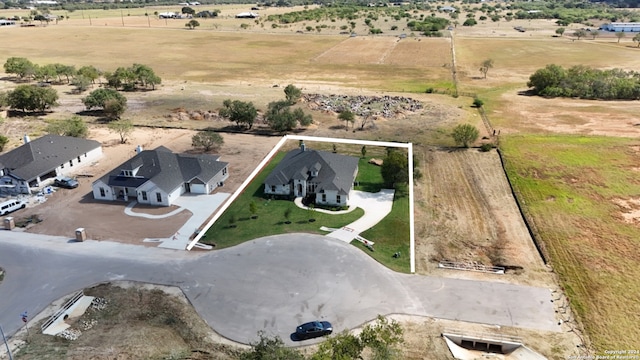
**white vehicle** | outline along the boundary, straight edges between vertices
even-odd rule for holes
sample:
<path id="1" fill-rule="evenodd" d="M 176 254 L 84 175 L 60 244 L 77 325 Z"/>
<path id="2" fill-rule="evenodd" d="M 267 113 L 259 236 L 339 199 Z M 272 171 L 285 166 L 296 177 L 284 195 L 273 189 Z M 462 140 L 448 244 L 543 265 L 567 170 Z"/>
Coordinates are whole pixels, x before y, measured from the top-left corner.
<path id="1" fill-rule="evenodd" d="M 2 216 L 14 211 L 25 208 L 27 203 L 21 200 L 12 199 L 4 202 L 0 203 L 0 216 Z"/>

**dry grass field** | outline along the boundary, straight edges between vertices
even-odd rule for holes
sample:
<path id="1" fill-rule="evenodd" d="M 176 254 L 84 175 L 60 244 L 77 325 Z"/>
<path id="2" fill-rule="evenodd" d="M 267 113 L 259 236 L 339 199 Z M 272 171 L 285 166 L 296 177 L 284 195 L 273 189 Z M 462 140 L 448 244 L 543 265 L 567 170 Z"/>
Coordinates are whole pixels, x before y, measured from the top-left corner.
<path id="1" fill-rule="evenodd" d="M 488 260 L 484 248 L 492 247 L 492 240 L 510 235 L 517 240 L 501 254 L 511 264 L 525 266 L 524 277 L 513 276 L 511 281 L 556 287 L 536 258 L 518 251 L 522 233 L 501 217 L 506 210 L 492 199 L 506 192 L 493 182 L 489 169 L 500 170 L 494 159 L 478 159 L 475 154 L 466 156 L 456 153 L 431 154 L 427 145 L 453 145 L 447 133 L 460 121 L 482 126 L 469 98 L 424 94 L 427 86 L 448 87 L 451 83 L 449 39 L 408 38 L 359 36 L 354 38 L 339 34 L 337 27 L 318 33 L 297 34 L 306 24 L 298 24 L 274 29 L 262 22 L 233 19 L 235 13 L 248 10 L 244 5 L 224 7 L 221 18 L 203 21 L 201 27 L 192 31 L 184 29 L 185 20 L 159 20 L 143 12 L 179 11 L 179 7 L 139 9 L 108 11 L 99 10 L 69 13 L 70 19 L 45 27 L 0 29 L 0 63 L 8 56 L 22 56 L 40 64 L 94 65 L 106 71 L 140 62 L 152 67 L 165 83 L 155 92 L 128 94 L 130 110 L 124 115 L 139 124 L 202 128 L 210 125 L 196 121 L 175 122 L 166 117 L 175 109 L 217 109 L 225 98 L 253 101 L 262 109 L 271 101 L 283 97 L 282 87 L 291 82 L 309 92 L 356 94 L 389 94 L 402 91 L 426 102 L 426 111 L 398 119 L 378 121 L 375 130 L 347 133 L 332 113 L 313 113 L 317 121 L 304 134 L 415 142 L 429 176 L 418 184 L 421 192 L 417 209 L 423 241 L 417 246 L 426 253 L 447 250 L 465 260 Z M 494 126 L 506 135 L 519 133 L 524 137 L 508 144 L 513 152 L 533 134 L 565 133 L 591 135 L 638 136 L 640 105 L 637 101 L 607 102 L 566 99 L 545 99 L 520 95 L 533 71 L 550 63 L 567 66 L 581 64 L 604 68 L 637 69 L 640 64 L 640 52 L 628 37 L 619 44 L 611 37 L 573 41 L 567 38 L 552 38 L 556 26 L 547 21 L 483 23 L 475 27 L 454 30 L 459 90 L 478 93 Z M 609 261 L 596 263 L 600 279 L 576 292 L 578 304 L 588 304 L 579 314 L 596 313 L 582 318 L 596 345 L 638 345 L 632 340 L 624 339 L 635 317 L 620 318 L 627 309 L 636 311 L 637 282 Z M 599 240 L 618 237 L 608 226 L 584 227 L 579 238 L 590 245 L 564 265 L 564 283 L 591 279 L 580 277 L 580 268 L 606 250 L 606 260 L 622 257 L 632 246 L 622 248 L 605 242 L 607 248 L 598 248 Z M 540 234 L 542 240 L 564 245 L 571 237 L 580 251 L 577 234 L 569 230 L 581 217 L 564 219 L 551 208 L 531 213 L 540 222 L 549 214 L 570 233 L 547 238 L 547 231 Z M 538 345 L 548 347 L 544 354 L 557 360 L 576 353 L 575 343 L 557 334 L 544 334 Z M 536 177 L 531 159 L 544 159 L 545 146 L 519 157 L 526 177 Z M 79 96 L 64 94 L 60 111 L 46 117 L 65 117 L 78 110 Z M 559 152 L 571 160 L 588 151 L 597 152 L 608 148 L 592 144 L 588 147 L 575 146 Z M 619 292 L 595 302 L 584 300 L 611 285 Z M 486 79 L 480 79 L 479 63 L 491 57 L 495 62 Z M 434 271 L 428 255 L 421 258 L 420 271 L 426 273 Z M 408 354 L 407 359 L 429 358 L 431 348 L 424 348 L 424 353 Z M 623 262 L 622 270 L 638 267 L 634 256 Z M 0 80 L 0 90 L 10 89 L 16 84 Z M 615 284 L 605 283 L 609 271 L 615 272 Z M 521 34 L 512 29 L 519 24 L 529 30 Z M 20 124 L 19 133 L 31 131 L 29 125 Z M 40 120 L 33 131 L 40 134 L 44 126 Z M 12 128 L 11 120 L 4 119 L 3 129 Z M 585 205 L 585 211 L 598 206 L 598 201 Z M 459 238 L 447 249 L 445 240 Z M 550 179 L 560 173 L 550 170 L 547 175 Z M 444 360 L 447 351 L 434 353 Z M 492 217 L 494 221 L 482 222 L 482 216 Z M 239 28 L 243 22 L 250 26 L 245 31 Z M 427 336 L 435 338 L 438 326 Z M 230 125 L 216 122 L 216 128 Z M 584 170 L 586 181 L 592 172 Z M 436 198 L 441 191 L 447 198 Z M 540 207 L 558 202 L 539 203 Z M 459 180 L 447 183 L 451 176 Z M 438 225 L 430 229 L 431 220 Z M 625 295 L 623 288 L 633 289 Z M 346 22 L 328 25 L 338 27 Z"/>

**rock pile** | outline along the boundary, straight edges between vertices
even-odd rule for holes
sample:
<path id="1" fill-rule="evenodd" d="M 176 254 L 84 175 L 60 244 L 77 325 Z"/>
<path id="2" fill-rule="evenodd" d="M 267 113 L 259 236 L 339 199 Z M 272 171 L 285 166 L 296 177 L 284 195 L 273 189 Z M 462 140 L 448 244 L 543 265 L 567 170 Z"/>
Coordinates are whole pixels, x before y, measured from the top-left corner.
<path id="1" fill-rule="evenodd" d="M 400 96 L 366 96 L 360 95 L 356 96 L 340 95 L 304 94 L 303 98 L 308 104 L 311 109 L 332 112 L 340 112 L 349 110 L 358 116 L 365 117 L 378 117 L 391 118 L 395 117 L 399 114 L 409 112 L 415 112 L 423 109 L 423 104 L 417 100 Z"/>

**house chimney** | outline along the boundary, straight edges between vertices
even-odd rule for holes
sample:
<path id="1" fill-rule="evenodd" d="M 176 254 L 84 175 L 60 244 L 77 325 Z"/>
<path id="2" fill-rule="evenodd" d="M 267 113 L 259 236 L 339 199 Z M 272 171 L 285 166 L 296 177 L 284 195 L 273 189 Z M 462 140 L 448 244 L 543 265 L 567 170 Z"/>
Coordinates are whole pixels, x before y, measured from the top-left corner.
<path id="1" fill-rule="evenodd" d="M 138 145 L 136 148 L 136 153 L 139 154 L 143 151 L 143 149 L 141 145 Z"/>
<path id="2" fill-rule="evenodd" d="M 305 144 L 303 140 L 301 140 L 300 143 L 300 148 L 303 153 L 306 149 L 306 148 Z"/>
<path id="3" fill-rule="evenodd" d="M 30 138 L 28 134 L 25 134 L 23 138 L 24 144 L 25 144 L 30 142 Z"/>

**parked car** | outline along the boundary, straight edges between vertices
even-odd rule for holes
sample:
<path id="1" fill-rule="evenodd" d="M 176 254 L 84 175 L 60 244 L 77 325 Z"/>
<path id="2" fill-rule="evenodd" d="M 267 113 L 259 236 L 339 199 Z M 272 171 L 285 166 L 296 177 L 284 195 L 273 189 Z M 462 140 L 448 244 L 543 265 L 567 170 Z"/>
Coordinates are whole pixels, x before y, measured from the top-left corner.
<path id="1" fill-rule="evenodd" d="M 78 181 L 74 179 L 68 177 L 64 177 L 62 178 L 56 178 L 54 181 L 54 186 L 70 189 L 73 189 L 78 187 L 79 185 Z"/>
<path id="2" fill-rule="evenodd" d="M 22 209 L 26 207 L 26 202 L 19 200 L 12 199 L 4 202 L 0 203 L 0 216 L 2 216 L 10 213 L 19 209 Z"/>
<path id="3" fill-rule="evenodd" d="M 314 338 L 328 335 L 332 333 L 332 326 L 329 322 L 325 321 L 313 321 L 301 325 L 296 328 L 295 337 L 299 340 L 311 339 Z"/>

